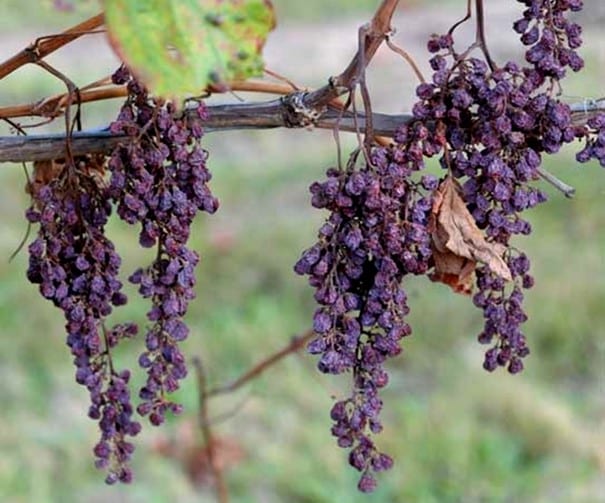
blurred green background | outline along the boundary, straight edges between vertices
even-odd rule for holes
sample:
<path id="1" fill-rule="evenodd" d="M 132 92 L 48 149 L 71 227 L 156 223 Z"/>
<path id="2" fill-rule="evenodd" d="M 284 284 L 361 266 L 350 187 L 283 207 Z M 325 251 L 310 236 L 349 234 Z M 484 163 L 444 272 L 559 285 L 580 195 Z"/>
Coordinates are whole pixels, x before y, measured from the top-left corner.
<path id="1" fill-rule="evenodd" d="M 537 282 L 527 297 L 527 335 L 532 351 L 522 375 L 488 374 L 481 369 L 483 349 L 474 338 L 481 329 L 481 315 L 468 298 L 452 295 L 447 288 L 418 278 L 407 281 L 414 332 L 399 359 L 390 365 L 391 381 L 384 394 L 384 429 L 378 444 L 396 458 L 395 468 L 380 477 L 379 489 L 371 496 L 356 493 L 357 474 L 348 466 L 346 451 L 337 448 L 330 434 L 329 410 L 334 397 L 347 392 L 347 381 L 318 374 L 314 358 L 303 353 L 286 358 L 240 392 L 210 402 L 215 433 L 223 439 L 222 455 L 233 502 L 562 502 L 605 502 L 605 227 L 605 171 L 595 164 L 579 166 L 570 149 L 545 162 L 546 168 L 578 189 L 572 201 L 545 185 L 550 201 L 529 214 L 535 233 L 515 244 L 529 252 Z M 159 429 L 146 428 L 137 439 L 134 483 L 127 487 L 106 487 L 92 464 L 91 449 L 97 438 L 97 426 L 86 417 L 88 393 L 74 382 L 71 358 L 64 341 L 62 316 L 25 280 L 26 250 L 7 263 L 27 229 L 22 214 L 28 203 L 20 166 L 0 165 L 0 328 L 0 502 L 187 502 L 215 500 L 208 484 L 193 484 L 186 468 L 204 468 L 186 461 L 199 441 L 195 427 L 197 404 L 195 379 L 187 379 L 177 397 L 185 404 L 185 413 Z M 266 131 L 213 134 L 205 138 L 214 175 L 212 186 L 222 203 L 218 214 L 197 220 L 191 245 L 202 254 L 197 295 L 188 317 L 193 333 L 185 345 L 186 355 L 202 357 L 212 385 L 228 382 L 308 328 L 313 309 L 312 289 L 291 270 L 301 251 L 314 242 L 316 229 L 325 216 L 310 207 L 307 187 L 336 161 L 335 147 L 330 131 Z M 341 70 L 355 50 L 356 28 L 368 19 L 378 0 L 275 0 L 280 25 L 266 47 L 268 67 L 305 85 L 321 85 L 329 75 Z M 4 0 L 0 9 L 0 44 L 3 60 L 40 35 L 56 33 L 94 12 L 97 2 L 90 2 L 71 14 L 52 12 L 33 0 Z M 429 33 L 445 30 L 464 10 L 465 1 L 414 1 L 403 2 L 394 24 L 400 29 L 397 41 L 421 61 L 427 58 L 423 43 Z M 369 77 L 376 102 L 388 112 L 408 110 L 414 77 L 398 57 L 382 50 L 373 62 Z M 109 74 L 115 64 L 100 35 L 61 50 L 50 61 L 81 85 Z M 597 26 L 586 32 L 587 72 L 569 79 L 564 97 L 570 101 L 603 95 L 605 47 Z M 38 69 L 25 67 L 0 83 L 0 105 L 31 102 L 61 90 L 61 84 Z M 500 28 L 521 12 L 510 2 L 486 2 L 494 53 L 506 57 L 517 54 L 513 33 Z M 124 275 L 150 258 L 137 248 L 137 232 L 115 221 L 109 230 L 124 259 Z M 85 128 L 107 124 L 120 102 L 85 107 Z M 129 288 L 131 303 L 116 314 L 116 320 L 131 319 L 144 323 L 147 305 Z M 117 356 L 120 366 L 132 365 L 142 347 L 141 337 L 126 343 Z M 342 138 L 345 151 L 356 145 L 352 137 Z M 144 378 L 137 370 L 135 385 Z"/>

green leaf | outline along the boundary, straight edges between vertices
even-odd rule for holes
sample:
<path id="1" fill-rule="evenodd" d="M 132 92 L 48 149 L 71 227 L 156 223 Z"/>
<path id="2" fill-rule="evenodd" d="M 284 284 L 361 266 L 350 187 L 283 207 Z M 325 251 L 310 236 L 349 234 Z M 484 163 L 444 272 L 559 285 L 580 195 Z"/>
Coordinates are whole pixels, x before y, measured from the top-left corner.
<path id="1" fill-rule="evenodd" d="M 110 41 L 118 55 L 144 84 L 155 94 L 173 98 L 181 98 L 189 94 L 200 95 L 209 84 L 226 86 L 229 81 L 242 80 L 261 74 L 264 67 L 261 52 L 267 36 L 275 25 L 274 10 L 270 0 L 104 0 L 106 23 Z"/>

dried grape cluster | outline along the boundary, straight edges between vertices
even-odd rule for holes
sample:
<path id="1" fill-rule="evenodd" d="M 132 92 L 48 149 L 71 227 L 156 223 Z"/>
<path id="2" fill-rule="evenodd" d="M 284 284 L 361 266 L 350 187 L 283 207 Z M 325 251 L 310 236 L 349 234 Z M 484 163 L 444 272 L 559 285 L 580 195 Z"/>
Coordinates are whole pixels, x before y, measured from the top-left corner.
<path id="1" fill-rule="evenodd" d="M 186 115 L 177 119 L 173 103 L 156 98 L 150 98 L 145 89 L 122 68 L 113 78 L 118 83 L 127 82 L 130 98 L 123 106 L 117 119 L 111 126 L 112 132 L 126 134 L 138 140 L 116 148 L 109 159 L 108 168 L 111 173 L 109 192 L 117 207 L 119 217 L 131 224 L 139 223 L 141 227 L 139 238 L 142 247 L 157 247 L 156 259 L 149 267 L 137 269 L 128 279 L 138 286 L 141 296 L 152 299 L 152 307 L 147 316 L 152 325 L 147 332 L 145 341 L 146 349 L 138 361 L 147 372 L 149 379 L 138 395 L 144 401 L 137 409 L 141 415 L 148 415 L 152 425 L 162 424 L 166 410 L 178 413 L 182 406 L 167 399 L 167 394 L 179 389 L 178 381 L 187 375 L 185 359 L 177 344 L 188 336 L 188 329 L 182 320 L 189 302 L 194 296 L 195 277 L 194 270 L 199 260 L 198 254 L 186 247 L 192 222 L 199 210 L 214 214 L 218 207 L 218 201 L 211 193 L 207 184 L 211 177 L 205 163 L 208 154 L 198 144 L 203 132 L 199 121 L 189 121 Z M 197 113 L 201 121 L 205 116 L 205 109 L 202 103 L 188 113 Z"/>
<path id="2" fill-rule="evenodd" d="M 392 459 L 377 450 L 366 430 L 377 433 L 382 429 L 378 416 L 383 405 L 377 392 L 389 382 L 383 366 L 385 360 L 400 353 L 399 341 L 411 332 L 405 318 L 409 311 L 406 295 L 402 287 L 403 276 L 407 273 L 421 274 L 427 271 L 430 254 L 430 238 L 426 226 L 431 208 L 430 200 L 417 197 L 416 187 L 408 183 L 404 165 L 393 162 L 382 152 L 377 151 L 372 163 L 365 162 L 357 169 L 354 155 L 346 170 L 329 169 L 326 182 L 312 184 L 312 206 L 332 212 L 327 221 L 320 229 L 318 242 L 304 253 L 295 266 L 295 272 L 309 276 L 309 281 L 315 288 L 315 298 L 320 305 L 314 314 L 313 327 L 318 337 L 309 344 L 309 353 L 322 355 L 317 366 L 322 372 L 334 374 L 353 371 L 353 391 L 350 397 L 335 404 L 330 413 L 334 423 L 332 431 L 341 447 L 351 448 L 349 463 L 363 473 L 358 487 L 364 491 L 372 490 L 375 482 L 370 472 L 384 470 L 392 467 Z M 405 223 L 401 214 L 408 204 L 413 213 Z"/>
<path id="3" fill-rule="evenodd" d="M 114 83 L 127 83 L 129 96 L 111 130 L 128 136 L 129 140 L 119 145 L 108 159 L 89 156 L 62 163 L 37 166 L 36 181 L 30 189 L 34 203 L 27 213 L 28 221 L 39 224 L 38 236 L 29 247 L 30 262 L 27 274 L 30 281 L 39 285 L 41 294 L 63 310 L 66 318 L 67 342 L 74 357 L 77 382 L 87 387 L 92 401 L 88 416 L 99 421 L 101 439 L 94 449 L 97 467 L 108 470 L 107 483 L 131 481 L 132 473 L 127 464 L 135 447 L 126 439 L 140 432 L 141 424 L 134 420 L 129 388 L 130 370 L 119 371 L 114 367 L 111 350 L 122 340 L 137 335 L 138 326 L 130 322 L 107 327 L 107 319 L 114 307 L 127 303 L 118 275 L 121 260 L 113 244 L 105 234 L 105 226 L 114 205 L 120 218 L 131 224 L 140 223 L 139 243 L 144 247 L 156 247 L 155 259 L 148 267 L 137 269 L 129 278 L 143 297 L 151 299 L 152 306 L 147 315 L 150 324 L 145 337 L 145 349 L 138 362 L 147 373 L 147 382 L 139 392 L 140 403 L 136 409 L 140 416 L 148 416 L 153 425 L 161 424 L 167 411 L 179 413 L 182 406 L 170 400 L 169 395 L 180 387 L 178 382 L 187 374 L 185 358 L 177 345 L 188 336 L 188 329 L 183 320 L 189 301 L 194 297 L 195 267 L 199 260 L 198 254 L 186 247 L 194 217 L 201 211 L 212 213 L 219 207 L 207 184 L 211 177 L 206 167 L 207 152 L 198 143 L 203 133 L 200 123 L 205 117 L 205 106 L 199 102 L 179 114 L 170 102 L 152 96 L 122 67 L 113 75 Z"/>
<path id="4" fill-rule="evenodd" d="M 315 337 L 308 346 L 323 374 L 352 374 L 351 394 L 335 402 L 331 410 L 332 432 L 340 447 L 349 449 L 349 463 L 360 472 L 359 489 L 367 493 L 376 487 L 375 473 L 392 468 L 393 458 L 379 450 L 372 436 L 382 431 L 380 391 L 388 384 L 387 360 L 401 353 L 401 340 L 411 334 L 408 302 L 404 282 L 409 275 L 424 276 L 469 296 L 483 314 L 484 324 L 477 340 L 488 347 L 482 365 L 488 372 L 504 366 L 512 375 L 521 371 L 529 350 L 521 326 L 528 319 L 523 309 L 524 290 L 533 287 L 529 258 L 510 241 L 516 236 L 530 234 L 532 229 L 521 213 L 545 201 L 547 196 L 533 184 L 542 176 L 541 159 L 575 140 L 585 142 L 577 161 L 597 160 L 605 167 L 605 114 L 595 115 L 583 125 L 574 124 L 570 107 L 558 99 L 566 70 L 581 71 L 584 62 L 577 52 L 582 43 L 580 26 L 568 19 L 568 14 L 582 9 L 581 0 L 517 0 L 526 7 L 513 27 L 526 49 L 524 62 L 509 61 L 499 67 L 490 57 L 479 18 L 475 43 L 461 52 L 454 42 L 455 25 L 447 34 L 432 36 L 428 42 L 432 77 L 417 87 L 412 119 L 399 127 L 389 147 L 366 143 L 352 154 L 346 166 L 327 169 L 326 179 L 310 186 L 312 206 L 330 212 L 313 246 L 304 251 L 294 267 L 296 274 L 307 276 L 318 305 L 312 318 Z M 163 423 L 167 412 L 180 413 L 181 405 L 169 399 L 187 373 L 185 358 L 179 346 L 190 332 L 183 320 L 194 292 L 198 254 L 187 246 L 193 220 L 201 212 L 214 213 L 219 205 L 209 188 L 210 174 L 206 166 L 207 152 L 199 145 L 207 112 L 202 102 L 192 101 L 181 111 L 171 102 L 150 94 L 123 66 L 113 75 L 113 82 L 127 85 L 128 97 L 110 131 L 128 137 L 107 156 L 68 156 L 64 162 L 37 163 L 27 220 L 39 226 L 38 236 L 29 247 L 28 279 L 65 315 L 68 345 L 74 358 L 76 381 L 87 388 L 91 403 L 88 415 L 99 423 L 101 438 L 94 448 L 97 467 L 107 470 L 107 483 L 131 481 L 129 463 L 141 425 L 133 418 L 135 411 L 155 425 Z M 117 345 L 139 333 L 136 323 L 109 324 L 113 309 L 128 302 L 119 277 L 121 258 L 104 230 L 114 208 L 120 219 L 139 228 L 139 245 L 155 249 L 155 259 L 128 276 L 142 297 L 150 300 L 144 350 L 137 361 L 147 374 L 136 408 L 131 401 L 129 370 L 117 370 L 111 353 Z M 437 158 L 444 173 L 441 178 L 423 172 L 428 158 Z"/>
<path id="5" fill-rule="evenodd" d="M 133 476 L 127 464 L 135 447 L 126 438 L 137 435 L 142 426 L 132 418 L 133 411 L 128 384 L 131 373 L 127 370 L 119 371 L 114 367 L 111 351 L 121 340 L 136 335 L 137 326 L 129 322 L 108 328 L 105 321 L 115 307 L 126 303 L 126 296 L 121 292 L 122 284 L 118 278 L 120 259 L 112 243 L 105 234 L 105 227 L 111 210 L 107 189 L 91 172 L 98 169 L 90 158 L 82 158 L 75 164 L 66 164 L 60 170 L 60 174 L 47 183 L 34 188 L 34 205 L 26 212 L 29 222 L 39 224 L 38 236 L 29 246 L 29 266 L 26 277 L 33 283 L 39 285 L 40 293 L 63 311 L 66 319 L 67 340 L 76 366 L 76 381 L 88 388 L 91 404 L 88 415 L 99 422 L 101 439 L 94 449 L 97 466 L 108 470 L 107 483 L 129 482 Z M 52 166 L 38 165 L 39 172 L 52 170 Z"/>
<path id="6" fill-rule="evenodd" d="M 312 319 L 316 337 L 308 346 L 309 353 L 321 355 L 317 366 L 321 372 L 336 374 L 351 371 L 353 384 L 350 396 L 335 403 L 331 411 L 332 433 L 341 447 L 350 449 L 349 463 L 360 472 L 359 490 L 370 491 L 377 485 L 372 473 L 391 467 L 392 459 L 378 451 L 370 436 L 382 430 L 378 416 L 383 404 L 377 392 L 389 382 L 382 363 L 401 352 L 399 340 L 412 332 L 404 317 L 409 311 L 402 281 L 407 274 L 426 275 L 432 280 L 446 283 L 458 292 L 472 295 L 473 303 L 482 310 L 485 324 L 477 340 L 490 345 L 482 365 L 488 372 L 504 366 L 513 374 L 521 371 L 529 351 L 521 326 L 527 318 L 522 306 L 525 289 L 533 287 L 529 258 L 510 243 L 513 236 L 530 234 L 531 226 L 520 214 L 546 200 L 545 194 L 531 184 L 538 179 L 543 155 L 557 152 L 562 145 L 586 136 L 586 148 L 577 156 L 580 161 L 596 158 L 605 164 L 605 115 L 597 116 L 585 128 L 573 125 L 570 108 L 556 97 L 567 68 L 579 72 L 584 62 L 575 50 L 581 46 L 581 27 L 567 19 L 568 12 L 582 9 L 578 0 L 522 0 L 527 9 L 513 27 L 527 47 L 524 63 L 508 62 L 498 67 L 492 60 L 478 29 L 478 42 L 460 53 L 454 45 L 453 28 L 446 35 L 431 37 L 428 43 L 432 80 L 418 85 L 412 120 L 400 127 L 390 147 L 374 146 L 361 167 L 352 162 L 344 169 L 329 169 L 326 181 L 311 185 L 312 206 L 331 212 L 318 234 L 318 242 L 304 252 L 295 266 L 296 273 L 308 276 L 319 306 Z M 424 159 L 437 156 L 445 173 L 442 180 L 416 174 L 424 168 Z"/>

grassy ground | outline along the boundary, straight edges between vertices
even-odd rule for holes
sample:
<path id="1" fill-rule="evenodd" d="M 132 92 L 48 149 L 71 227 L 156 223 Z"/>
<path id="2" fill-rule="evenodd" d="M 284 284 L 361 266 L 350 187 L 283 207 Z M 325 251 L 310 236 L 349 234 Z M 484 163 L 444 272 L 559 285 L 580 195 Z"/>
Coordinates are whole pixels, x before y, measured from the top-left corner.
<path id="1" fill-rule="evenodd" d="M 605 500 L 605 394 L 605 259 L 605 217 L 600 208 L 605 192 L 605 173 L 596 165 L 578 166 L 568 151 L 547 162 L 546 168 L 578 189 L 578 197 L 569 201 L 547 186 L 551 201 L 530 213 L 535 233 L 517 243 L 530 254 L 537 281 L 527 300 L 527 334 L 532 350 L 525 373 L 514 377 L 501 372 L 492 375 L 481 371 L 482 349 L 474 340 L 481 327 L 480 314 L 466 298 L 452 295 L 447 288 L 419 279 L 408 282 L 414 334 L 405 344 L 404 354 L 390 366 L 392 380 L 385 393 L 384 431 L 378 442 L 397 459 L 394 469 L 382 477 L 378 491 L 370 497 L 356 493 L 356 474 L 347 466 L 345 453 L 332 442 L 328 413 L 333 396 L 346 391 L 346 382 L 317 374 L 312 356 L 300 355 L 284 360 L 243 390 L 211 403 L 212 416 L 228 416 L 215 424 L 216 432 L 235 446 L 224 454 L 232 466 L 227 475 L 233 501 L 316 503 L 351 502 L 566 502 L 597 503 Z M 202 254 L 197 295 L 188 318 L 193 334 L 186 344 L 186 354 L 202 356 L 213 384 L 225 383 L 308 327 L 313 307 L 311 289 L 290 270 L 302 249 L 312 243 L 322 215 L 309 207 L 307 188 L 336 159 L 329 133 L 290 131 L 208 136 L 214 189 L 223 204 L 217 215 L 197 221 L 192 246 Z M 178 396 L 186 406 L 185 414 L 159 430 L 147 428 L 139 438 L 134 465 L 137 480 L 130 487 L 105 487 L 92 465 L 91 447 L 96 440 L 96 426 L 85 417 L 87 395 L 75 382 L 59 312 L 46 303 L 24 279 L 27 257 L 23 252 L 11 263 L 0 260 L 0 404 L 0 502 L 186 502 L 213 501 L 209 487 L 192 485 L 181 462 L 158 454 L 160 444 L 174 441 L 180 459 L 196 441 L 188 426 L 194 424 L 197 405 L 195 382 L 188 378 Z M 0 257 L 9 257 L 25 231 L 22 213 L 27 204 L 19 166 L 0 166 Z M 136 248 L 136 234 L 124 224 L 113 223 L 110 232 L 124 257 L 124 272 L 149 258 Z M 117 316 L 143 322 L 146 305 L 131 290 L 133 302 Z M 135 339 L 118 353 L 122 366 L 135 359 L 142 343 Z M 580 85 L 581 93 L 598 85 L 596 72 Z M 13 84 L 5 92 L 25 93 Z M 25 82 L 27 93 L 36 85 Z"/>

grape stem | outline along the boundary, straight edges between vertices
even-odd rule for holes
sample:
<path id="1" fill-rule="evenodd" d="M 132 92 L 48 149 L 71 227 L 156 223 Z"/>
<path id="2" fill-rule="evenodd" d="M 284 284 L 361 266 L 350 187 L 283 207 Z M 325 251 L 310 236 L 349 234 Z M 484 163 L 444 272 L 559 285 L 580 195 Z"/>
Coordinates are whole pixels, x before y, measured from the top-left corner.
<path id="1" fill-rule="evenodd" d="M 391 40 L 389 35 L 386 39 L 386 43 L 389 48 L 394 52 L 401 56 L 410 66 L 418 79 L 420 83 L 425 83 L 426 80 L 415 61 L 410 54 L 396 44 Z"/>
<path id="2" fill-rule="evenodd" d="M 547 182 L 563 193 L 567 198 L 572 198 L 575 194 L 575 188 L 569 185 L 562 181 L 546 170 L 540 166 L 536 169 L 540 177 Z"/>
<path id="3" fill-rule="evenodd" d="M 471 0 L 467 0 L 467 2 L 466 13 L 464 17 L 452 25 L 448 31 L 448 35 L 452 36 L 454 32 L 459 26 L 463 24 L 471 18 Z"/>
<path id="4" fill-rule="evenodd" d="M 74 161 L 71 145 L 71 137 L 74 131 L 74 128 L 77 124 L 78 130 L 81 130 L 79 89 L 69 78 L 49 64 L 42 60 L 37 60 L 36 64 L 63 82 L 67 88 L 67 98 L 63 112 L 65 123 L 65 129 L 66 133 L 65 140 L 65 156 L 71 165 Z M 71 115 L 70 108 L 74 100 L 75 97 L 77 106 L 74 121 L 71 120 Z"/>
<path id="5" fill-rule="evenodd" d="M 216 443 L 210 424 L 208 410 L 208 399 L 207 381 L 203 365 L 200 358 L 193 358 L 193 363 L 196 373 L 199 401 L 199 423 L 206 448 L 209 463 L 215 483 L 217 500 L 220 503 L 229 503 L 229 498 L 228 488 L 221 467 L 217 461 L 215 450 Z"/>
<path id="6" fill-rule="evenodd" d="M 104 14 L 98 14 L 59 34 L 51 36 L 41 37 L 36 40 L 26 48 L 0 64 L 0 79 L 2 79 L 24 65 L 36 62 L 62 47 L 75 40 L 83 35 L 91 34 L 97 28 L 103 25 L 104 21 Z"/>
<path id="7" fill-rule="evenodd" d="M 486 39 L 485 32 L 484 15 L 484 11 L 483 0 L 476 0 L 476 12 L 477 20 L 476 27 L 477 25 L 476 40 L 484 54 L 486 60 L 492 72 L 496 69 L 496 66 L 490 55 L 487 44 Z"/>
<path id="8" fill-rule="evenodd" d="M 257 377 L 271 366 L 290 354 L 299 351 L 316 335 L 311 329 L 298 336 L 294 337 L 288 345 L 259 362 L 239 377 L 230 383 L 225 385 L 208 390 L 206 394 L 207 398 L 217 395 L 233 392 L 244 385 L 251 380 Z"/>

